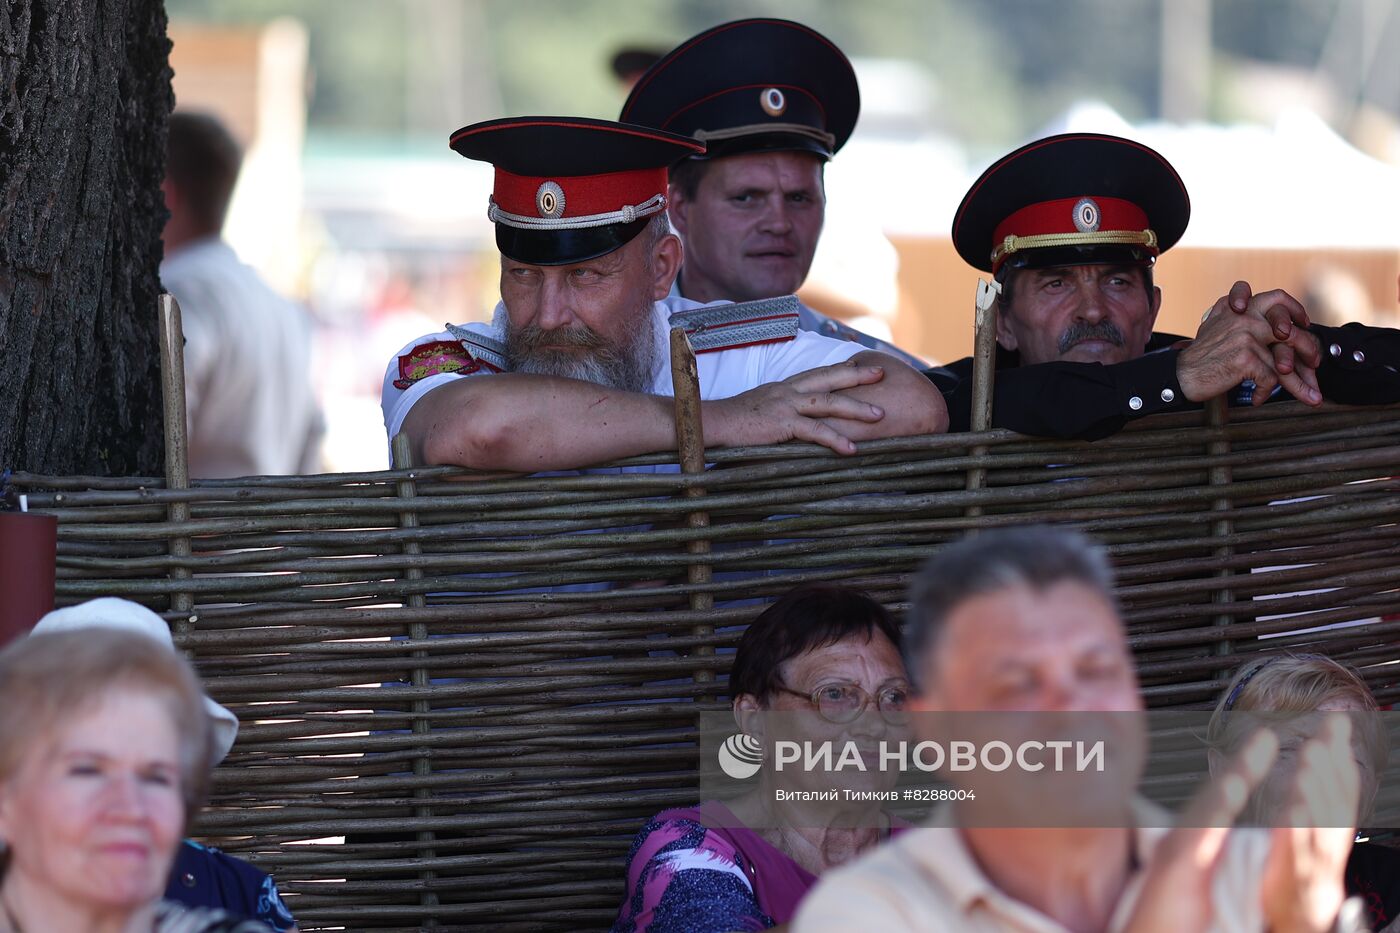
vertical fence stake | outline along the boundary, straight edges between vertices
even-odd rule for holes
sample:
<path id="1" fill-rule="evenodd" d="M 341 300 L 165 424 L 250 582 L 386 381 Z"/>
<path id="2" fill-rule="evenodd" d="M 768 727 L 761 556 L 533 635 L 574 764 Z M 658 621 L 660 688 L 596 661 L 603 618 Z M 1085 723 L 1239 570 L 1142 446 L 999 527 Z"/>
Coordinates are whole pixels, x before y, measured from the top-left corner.
<path id="1" fill-rule="evenodd" d="M 675 413 L 675 427 L 679 462 L 682 473 L 689 475 L 704 474 L 705 468 L 703 428 L 697 362 L 684 330 L 681 326 L 670 329 L 670 347 Z M 692 586 L 709 583 L 712 579 L 711 564 L 697 560 L 688 564 L 687 580 Z M 713 608 L 713 597 L 710 593 L 692 592 L 689 598 L 690 609 L 703 612 Z M 708 512 L 697 510 L 687 514 L 686 520 L 688 528 L 701 529 L 710 527 Z M 702 539 L 688 542 L 687 552 L 698 559 L 711 553 L 711 541 Z M 708 669 L 697 669 L 692 677 L 696 683 L 713 683 L 715 673 Z M 691 632 L 698 638 L 711 639 L 714 633 L 714 625 L 699 624 Z M 714 644 L 700 644 L 695 651 L 696 657 L 709 657 L 714 655 Z M 698 499 L 706 495 L 703 488 L 692 486 L 685 490 L 685 498 Z"/>
<path id="2" fill-rule="evenodd" d="M 189 489 L 188 457 L 182 323 L 179 305 L 172 295 L 162 293 L 158 299 L 159 332 L 164 412 L 165 470 L 166 487 L 172 490 Z M 171 598 L 171 609 L 180 615 L 174 624 L 177 634 L 187 634 L 193 631 L 197 618 L 193 612 L 193 593 L 187 590 L 174 593 Z M 169 540 L 170 555 L 177 559 L 188 559 L 192 552 L 190 538 L 184 535 L 174 535 Z M 189 521 L 190 504 L 176 501 L 168 505 L 168 521 L 175 526 Z M 170 572 L 174 580 L 190 580 L 191 573 L 188 567 L 176 567 Z"/>
<path id="3" fill-rule="evenodd" d="M 416 481 L 412 474 L 397 482 L 397 496 L 406 503 L 399 515 L 400 528 L 415 528 L 419 526 L 417 514 L 408 502 L 416 497 Z M 408 436 L 400 432 L 392 441 L 393 466 L 394 470 L 408 470 L 413 467 Z M 419 858 L 434 859 L 435 833 L 429 829 L 416 832 Z M 434 814 L 430 805 L 431 789 L 418 786 L 413 793 L 414 798 L 426 801 L 413 809 L 415 817 L 429 817 Z M 425 777 L 431 774 L 431 763 L 425 751 L 414 758 L 413 769 L 415 777 Z M 417 689 L 431 685 L 427 668 L 415 667 L 411 669 L 411 685 Z M 409 624 L 409 635 L 416 643 L 427 639 L 426 625 L 420 621 Z M 439 898 L 433 890 L 426 890 L 420 894 L 420 906 L 431 907 L 439 906 Z M 427 735 L 432 725 L 426 719 L 414 718 L 412 724 L 414 735 Z M 406 601 L 410 608 L 426 607 L 426 597 L 420 593 L 411 593 Z M 413 700 L 412 711 L 416 714 L 428 713 L 432 707 L 429 700 Z M 419 555 L 422 548 L 417 542 L 409 541 L 402 546 L 405 555 Z M 416 566 L 406 569 L 405 579 L 414 581 L 423 579 L 423 571 Z M 436 878 L 436 873 L 430 870 L 419 873 L 419 879 L 428 882 Z M 414 649 L 410 656 L 415 659 L 426 658 L 429 653 L 423 649 Z M 428 919 L 424 926 L 436 926 L 436 919 Z"/>
<path id="4" fill-rule="evenodd" d="M 973 371 L 973 392 L 970 429 L 973 433 L 989 431 L 991 426 L 996 356 L 996 300 L 1001 288 L 994 280 L 991 284 L 979 278 L 976 298 Z M 970 492 L 984 488 L 988 472 L 984 466 L 973 466 L 966 473 L 966 489 Z M 989 452 L 986 444 L 971 447 L 970 453 L 973 458 L 983 457 Z M 964 513 L 970 518 L 984 514 L 981 506 L 969 505 Z M 973 528 L 967 533 L 975 534 L 977 529 Z"/>
<path id="5" fill-rule="evenodd" d="M 1230 513 L 1232 506 L 1229 490 L 1232 480 L 1232 468 L 1227 464 L 1212 466 L 1209 472 L 1209 485 L 1220 488 L 1221 496 L 1212 501 L 1212 511 Z M 1228 426 L 1228 409 L 1226 397 L 1222 395 L 1208 401 L 1206 407 L 1208 429 L 1223 429 Z M 1212 533 L 1219 541 L 1233 534 L 1233 520 L 1228 517 L 1222 517 L 1213 523 Z M 1228 436 L 1210 442 L 1207 453 L 1212 457 L 1228 455 L 1232 449 Z M 1234 590 L 1226 586 L 1212 592 L 1212 603 L 1227 604 L 1234 600 Z M 1213 556 L 1225 563 L 1233 554 L 1233 547 L 1221 543 L 1213 550 Z M 1234 614 L 1223 612 L 1214 617 L 1214 625 L 1226 630 L 1234 623 Z M 1217 656 L 1229 656 L 1233 650 L 1232 640 L 1226 637 L 1214 645 Z M 1227 580 L 1234 575 L 1229 566 L 1223 566 L 1214 573 L 1218 579 Z M 1229 670 L 1221 670 L 1217 679 L 1229 680 Z"/>

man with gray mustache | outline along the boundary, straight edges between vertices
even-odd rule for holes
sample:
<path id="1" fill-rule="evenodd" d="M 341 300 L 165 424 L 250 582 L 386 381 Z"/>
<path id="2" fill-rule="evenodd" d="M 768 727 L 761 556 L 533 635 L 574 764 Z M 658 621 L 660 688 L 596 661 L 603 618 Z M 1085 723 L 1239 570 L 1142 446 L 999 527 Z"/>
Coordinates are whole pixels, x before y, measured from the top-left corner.
<path id="1" fill-rule="evenodd" d="M 1062 357 L 1079 345 L 1087 342 L 1106 343 L 1116 347 L 1122 347 L 1124 342 L 1121 332 L 1111 321 L 1105 320 L 1097 323 L 1077 322 L 1070 325 L 1061 336 L 1057 346 Z"/>
<path id="2" fill-rule="evenodd" d="M 974 183 L 959 208 L 951 230 L 956 248 L 969 264 L 991 274 L 997 292 L 997 353 L 992 425 L 1040 436 L 1095 439 L 1110 435 L 1132 419 L 1157 412 L 1186 410 L 1226 393 L 1233 404 L 1261 404 L 1277 394 L 1315 406 L 1324 399 L 1363 405 L 1400 401 L 1400 331 L 1352 324 L 1337 328 L 1312 325 L 1302 304 L 1282 289 L 1253 294 L 1247 283 L 1239 282 L 1207 312 L 1194 340 L 1152 331 L 1163 296 L 1153 282 L 1153 263 L 1184 233 L 1190 210 L 1185 187 L 1175 170 L 1158 152 L 1128 139 L 1092 134 L 1066 134 L 1032 142 L 999 160 Z M 951 431 L 971 430 L 972 360 L 968 358 L 926 373 L 942 392 L 948 405 Z"/>

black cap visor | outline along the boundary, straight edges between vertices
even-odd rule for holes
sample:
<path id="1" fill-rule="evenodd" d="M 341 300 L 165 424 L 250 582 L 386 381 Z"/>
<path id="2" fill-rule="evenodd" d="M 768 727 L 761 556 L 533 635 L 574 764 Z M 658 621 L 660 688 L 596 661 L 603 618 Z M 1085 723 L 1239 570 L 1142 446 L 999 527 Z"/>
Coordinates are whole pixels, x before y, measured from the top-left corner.
<path id="1" fill-rule="evenodd" d="M 639 234 L 653 218 L 649 216 L 627 223 L 620 223 L 580 229 L 554 230 L 530 230 L 509 226 L 503 223 L 496 223 L 496 241 L 499 251 L 505 256 L 515 261 L 533 265 L 565 265 L 583 262 L 605 255 L 627 244 Z"/>
<path id="2" fill-rule="evenodd" d="M 998 271 L 997 278 L 1003 281 L 1009 269 L 1032 269 L 1068 267 L 1083 265 L 1152 265 L 1156 258 L 1153 252 L 1142 246 L 1123 244 L 1098 244 L 1078 246 L 1066 246 L 1030 249 L 1011 254 Z"/>

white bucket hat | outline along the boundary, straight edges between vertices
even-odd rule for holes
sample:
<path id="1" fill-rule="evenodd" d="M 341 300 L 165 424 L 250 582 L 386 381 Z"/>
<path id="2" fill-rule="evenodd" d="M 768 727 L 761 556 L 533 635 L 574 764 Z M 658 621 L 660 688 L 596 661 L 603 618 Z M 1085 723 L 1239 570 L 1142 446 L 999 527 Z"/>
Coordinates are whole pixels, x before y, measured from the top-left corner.
<path id="1" fill-rule="evenodd" d="M 104 597 L 49 612 L 36 623 L 30 634 L 51 633 L 101 627 L 113 628 L 145 635 L 171 651 L 175 650 L 168 624 L 148 608 L 127 600 L 113 597 Z M 222 761 L 232 747 L 238 732 L 238 719 L 232 712 L 205 695 L 204 703 L 212 725 L 212 766 Z"/>

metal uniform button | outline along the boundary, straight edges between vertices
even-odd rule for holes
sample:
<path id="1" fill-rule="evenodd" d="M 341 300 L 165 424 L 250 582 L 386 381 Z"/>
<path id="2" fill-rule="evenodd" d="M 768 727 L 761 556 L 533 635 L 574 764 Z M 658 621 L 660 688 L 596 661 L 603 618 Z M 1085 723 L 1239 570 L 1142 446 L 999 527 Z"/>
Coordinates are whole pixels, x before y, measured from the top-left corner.
<path id="1" fill-rule="evenodd" d="M 1160 396 L 1163 402 L 1168 403 L 1174 401 L 1175 396 L 1173 391 L 1169 388 L 1164 388 L 1161 392 Z"/>
<path id="2" fill-rule="evenodd" d="M 1331 356 L 1336 357 L 1340 357 L 1341 353 L 1341 349 L 1340 345 L 1336 343 L 1332 343 L 1328 349 Z"/>
<path id="3" fill-rule="evenodd" d="M 1352 357 L 1355 362 L 1359 364 L 1365 362 L 1365 357 L 1364 352 L 1358 349 L 1352 353 Z"/>
<path id="4" fill-rule="evenodd" d="M 1128 401 L 1128 405 L 1132 410 L 1137 411 L 1141 409 L 1143 405 L 1143 402 L 1141 398 L 1137 396 L 1132 396 Z"/>
<path id="5" fill-rule="evenodd" d="M 181 875 L 181 882 L 184 887 L 189 888 L 195 888 L 197 881 L 195 876 L 193 873 L 187 872 Z"/>

